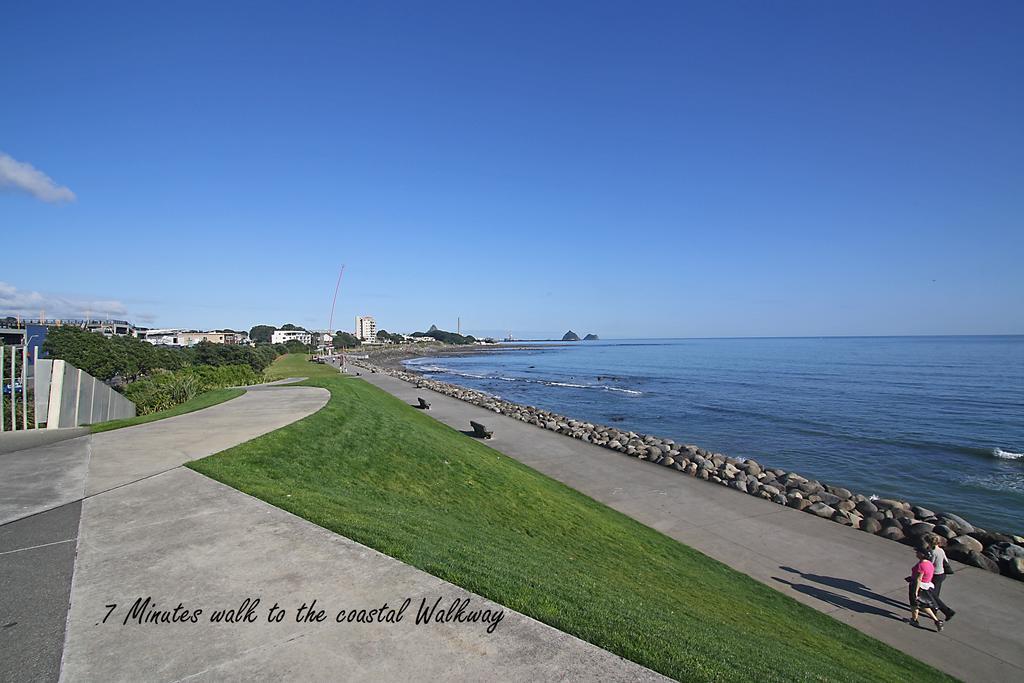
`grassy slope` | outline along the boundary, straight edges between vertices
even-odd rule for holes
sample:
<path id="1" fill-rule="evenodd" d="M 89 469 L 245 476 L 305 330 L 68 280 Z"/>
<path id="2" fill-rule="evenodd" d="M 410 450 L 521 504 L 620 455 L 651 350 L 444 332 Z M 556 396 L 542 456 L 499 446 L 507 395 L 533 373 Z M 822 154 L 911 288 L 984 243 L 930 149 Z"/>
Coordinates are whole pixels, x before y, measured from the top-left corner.
<path id="1" fill-rule="evenodd" d="M 323 410 L 295 424 L 190 465 L 194 469 L 426 571 L 679 680 L 937 680 L 945 677 L 926 665 L 765 586 L 482 445 L 358 379 L 290 357 L 282 360 L 276 370 L 284 375 L 310 375 L 307 384 L 329 388 L 333 397 Z"/>
<path id="2" fill-rule="evenodd" d="M 308 356 L 301 354 L 289 354 L 277 358 L 265 372 L 266 381 L 272 381 L 294 377 L 335 377 L 339 375 L 338 371 L 329 365 L 312 363 L 307 361 Z"/>
<path id="3" fill-rule="evenodd" d="M 209 391 L 199 395 L 188 401 L 166 410 L 130 418 L 119 419 L 91 425 L 90 429 L 92 433 L 102 432 L 151 422 L 191 412 L 212 406 L 237 397 L 244 393 L 244 389 L 228 388 L 222 388 Z"/>

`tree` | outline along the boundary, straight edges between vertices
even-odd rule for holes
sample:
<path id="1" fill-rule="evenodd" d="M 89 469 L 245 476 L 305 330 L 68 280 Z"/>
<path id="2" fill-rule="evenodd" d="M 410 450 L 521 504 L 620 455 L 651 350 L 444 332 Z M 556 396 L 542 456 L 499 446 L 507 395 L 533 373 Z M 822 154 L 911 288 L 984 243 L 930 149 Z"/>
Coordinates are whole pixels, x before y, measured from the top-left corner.
<path id="1" fill-rule="evenodd" d="M 334 348 L 348 348 L 360 346 L 360 340 L 350 333 L 338 330 L 335 334 L 333 341 Z"/>
<path id="2" fill-rule="evenodd" d="M 256 343 L 270 343 L 272 340 L 272 336 L 275 329 L 273 326 L 265 325 L 257 325 L 252 327 L 249 333 L 249 338 Z"/>
<path id="3" fill-rule="evenodd" d="M 475 343 L 476 339 L 472 336 L 464 336 L 460 334 L 437 329 L 433 324 L 428 332 L 414 332 L 409 336 L 416 337 L 429 337 L 443 343 L 457 345 L 466 345 Z"/>
<path id="4" fill-rule="evenodd" d="M 305 328 L 294 325 L 295 324 L 283 324 L 279 329 L 283 330 L 292 331 L 306 331 Z"/>
<path id="5" fill-rule="evenodd" d="M 378 330 L 375 335 L 377 340 L 382 342 L 401 343 L 405 341 L 404 337 L 400 334 L 393 334 L 389 333 L 385 330 Z"/>

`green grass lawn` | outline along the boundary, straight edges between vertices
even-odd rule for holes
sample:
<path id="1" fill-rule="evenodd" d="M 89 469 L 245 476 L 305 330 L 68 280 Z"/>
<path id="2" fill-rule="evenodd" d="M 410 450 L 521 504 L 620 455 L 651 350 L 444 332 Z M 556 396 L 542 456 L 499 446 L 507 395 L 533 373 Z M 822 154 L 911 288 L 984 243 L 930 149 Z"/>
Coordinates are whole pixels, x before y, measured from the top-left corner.
<path id="1" fill-rule="evenodd" d="M 191 412 L 212 406 L 237 397 L 244 393 L 244 389 L 232 388 L 222 388 L 209 391 L 196 396 L 191 400 L 166 410 L 135 417 L 115 420 L 90 425 L 91 433 L 97 433 L 151 422 Z"/>
<path id="2" fill-rule="evenodd" d="M 310 378 L 321 377 L 335 377 L 339 375 L 338 369 L 325 364 L 312 363 L 307 361 L 308 356 L 303 354 L 287 354 L 277 358 L 265 372 L 266 381 L 272 381 L 294 377 L 306 377 Z"/>
<path id="3" fill-rule="evenodd" d="M 325 408 L 297 423 L 189 465 L 196 470 L 421 569 L 664 674 L 682 680 L 749 681 L 901 681 L 947 680 L 943 674 L 892 648 L 763 585 L 455 431 L 363 381 L 293 357 L 280 359 L 276 369 L 285 376 L 308 375 L 307 385 L 329 388 L 332 397 Z"/>

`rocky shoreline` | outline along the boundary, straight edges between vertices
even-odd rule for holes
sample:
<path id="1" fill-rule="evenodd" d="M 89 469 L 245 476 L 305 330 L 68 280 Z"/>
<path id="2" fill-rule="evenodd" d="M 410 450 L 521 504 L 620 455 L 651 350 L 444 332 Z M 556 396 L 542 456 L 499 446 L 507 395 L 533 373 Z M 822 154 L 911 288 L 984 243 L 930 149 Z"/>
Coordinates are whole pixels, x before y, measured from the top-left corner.
<path id="1" fill-rule="evenodd" d="M 873 498 L 747 459 L 732 457 L 704 449 L 694 445 L 574 419 L 542 409 L 510 402 L 482 392 L 431 379 L 400 366 L 402 360 L 427 354 L 396 350 L 394 354 L 372 357 L 373 363 L 362 361 L 355 363 L 369 370 L 382 373 L 536 426 L 607 448 L 648 463 L 727 487 L 907 545 L 917 545 L 925 534 L 935 534 L 945 539 L 947 555 L 952 559 L 1019 580 L 1024 580 L 1024 537 L 985 530 L 952 513 L 933 511 L 902 500 Z M 460 347 L 435 348 L 430 355 L 460 354 Z"/>

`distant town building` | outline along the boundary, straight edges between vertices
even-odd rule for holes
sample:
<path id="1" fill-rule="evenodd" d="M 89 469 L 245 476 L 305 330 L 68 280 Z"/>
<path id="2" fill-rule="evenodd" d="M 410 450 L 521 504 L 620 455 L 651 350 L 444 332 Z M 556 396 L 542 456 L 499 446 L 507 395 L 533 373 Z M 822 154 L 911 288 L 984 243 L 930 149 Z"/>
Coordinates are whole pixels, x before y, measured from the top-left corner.
<path id="1" fill-rule="evenodd" d="M 229 330 L 199 331 L 169 328 L 138 330 L 136 336 L 141 339 L 155 345 L 190 347 L 202 342 L 234 345 L 247 343 L 247 333 L 240 333 Z"/>
<path id="2" fill-rule="evenodd" d="M 355 336 L 362 341 L 374 341 L 376 337 L 376 324 L 373 316 L 360 316 L 356 318 Z"/>
<path id="3" fill-rule="evenodd" d="M 275 330 L 272 334 L 271 343 L 276 344 L 282 344 L 294 340 L 299 341 L 304 344 L 309 345 L 312 340 L 312 336 L 310 332 L 303 330 Z"/>
<path id="4" fill-rule="evenodd" d="M 139 339 L 155 345 L 179 346 L 179 335 L 183 333 L 182 329 L 170 328 L 157 328 L 153 329 L 137 330 L 136 335 Z"/>

